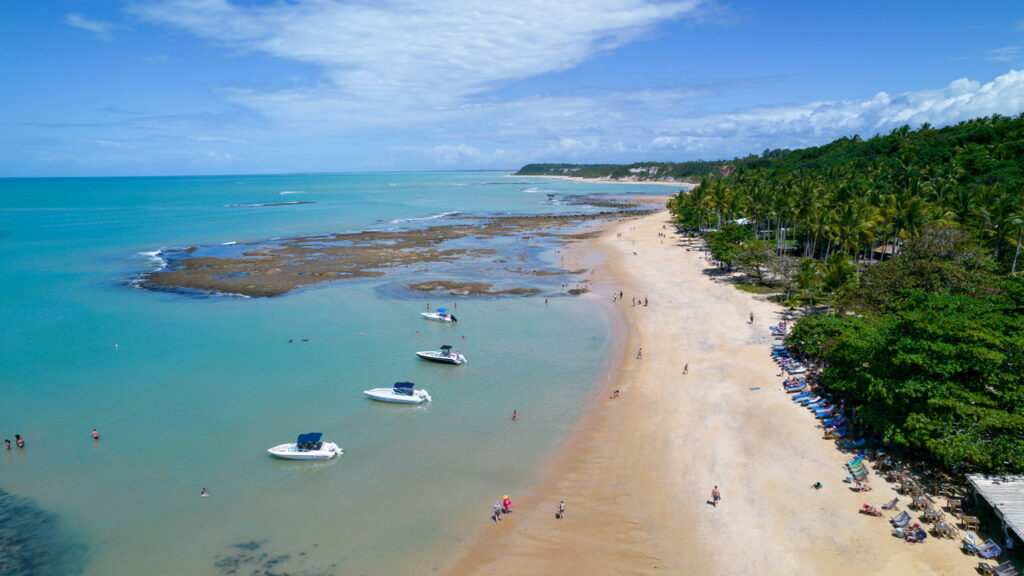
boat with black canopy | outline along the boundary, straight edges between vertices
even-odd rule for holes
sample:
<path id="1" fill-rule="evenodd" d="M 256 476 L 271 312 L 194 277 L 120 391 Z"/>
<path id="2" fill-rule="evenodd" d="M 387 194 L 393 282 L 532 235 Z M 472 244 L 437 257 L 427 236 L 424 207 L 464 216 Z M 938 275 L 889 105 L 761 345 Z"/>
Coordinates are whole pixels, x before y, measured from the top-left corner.
<path id="1" fill-rule="evenodd" d="M 459 365 L 466 363 L 466 359 L 462 354 L 456 351 L 453 353 L 451 345 L 442 345 L 440 350 L 432 351 L 422 351 L 416 352 L 417 356 L 423 359 L 435 362 Z"/>

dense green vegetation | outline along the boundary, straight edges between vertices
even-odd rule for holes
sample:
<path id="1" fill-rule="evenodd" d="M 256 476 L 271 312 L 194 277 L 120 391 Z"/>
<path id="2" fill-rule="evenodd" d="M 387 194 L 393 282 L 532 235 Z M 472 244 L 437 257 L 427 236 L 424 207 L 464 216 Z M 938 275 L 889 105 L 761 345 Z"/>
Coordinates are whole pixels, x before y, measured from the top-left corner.
<path id="1" fill-rule="evenodd" d="M 713 173 L 720 173 L 721 168 L 729 162 L 722 161 L 710 162 L 694 161 L 681 163 L 657 162 L 647 162 L 625 165 L 603 164 L 530 164 L 521 168 L 515 175 L 567 176 L 585 178 L 604 178 L 611 179 L 696 181 Z"/>
<path id="2" fill-rule="evenodd" d="M 938 130 L 925 126 L 915 132 L 906 127 L 863 141 L 858 138 L 843 138 L 824 146 L 794 151 L 766 151 L 761 157 L 739 160 L 730 176 L 709 175 L 691 192 L 679 194 L 668 204 L 681 225 L 694 228 L 719 227 L 742 217 L 761 238 L 773 241 L 779 253 L 796 253 L 825 260 L 834 250 L 869 260 L 884 257 L 892 247 L 915 237 L 929 224 L 958 225 L 971 233 L 1002 264 L 1011 269 L 1018 263 L 1021 232 L 1024 220 L 1024 115 L 1011 118 L 998 116 L 973 120 Z"/>
<path id="3" fill-rule="evenodd" d="M 823 382 L 855 408 L 857 424 L 881 439 L 922 453 L 951 468 L 989 472 L 1024 472 L 1024 278 L 996 273 L 992 260 L 969 247 L 969 235 L 947 229 L 928 229 L 895 258 L 872 266 L 837 301 L 837 309 L 857 314 L 814 314 L 799 321 L 786 343 L 824 364 Z"/>
<path id="4" fill-rule="evenodd" d="M 725 267 L 738 268 L 756 282 L 785 285 L 788 304 L 817 306 L 828 311 L 802 319 L 786 342 L 824 365 L 823 382 L 853 407 L 860 430 L 953 468 L 986 472 L 1024 472 L 1024 281 L 1018 275 L 1024 220 L 1024 116 L 979 118 L 941 129 L 904 127 L 870 139 L 844 138 L 824 146 L 795 151 L 777 150 L 738 162 L 730 175 L 710 174 L 692 192 L 679 194 L 668 203 L 681 227 L 701 230 L 714 257 Z"/>

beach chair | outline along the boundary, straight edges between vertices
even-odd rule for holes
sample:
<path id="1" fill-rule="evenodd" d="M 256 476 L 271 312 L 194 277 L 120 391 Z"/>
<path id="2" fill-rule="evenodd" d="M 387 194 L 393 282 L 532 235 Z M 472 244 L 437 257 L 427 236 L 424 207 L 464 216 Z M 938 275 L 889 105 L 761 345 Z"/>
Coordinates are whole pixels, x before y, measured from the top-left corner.
<path id="1" fill-rule="evenodd" d="M 887 503 L 882 505 L 882 509 L 887 510 L 898 511 L 899 509 L 898 503 L 900 498 L 896 497 L 891 500 L 891 501 Z"/>
<path id="2" fill-rule="evenodd" d="M 981 562 L 978 567 L 980 572 L 984 575 L 991 576 L 1017 576 L 1021 573 L 1013 566 L 1012 562 L 1007 561 L 997 566 L 993 566 L 985 562 Z"/>
<path id="3" fill-rule="evenodd" d="M 891 524 L 896 527 L 905 527 L 910 523 L 912 519 L 908 512 L 904 511 L 902 513 L 895 517 L 889 520 Z"/>
<path id="4" fill-rule="evenodd" d="M 962 550 L 965 552 L 973 555 L 977 553 L 977 549 L 979 545 L 979 539 L 974 533 L 968 532 L 962 537 Z"/>
<path id="5" fill-rule="evenodd" d="M 987 559 L 992 559 L 997 557 L 1002 554 L 1002 550 L 997 543 L 990 539 L 989 539 L 977 547 L 977 554 L 981 557 Z"/>

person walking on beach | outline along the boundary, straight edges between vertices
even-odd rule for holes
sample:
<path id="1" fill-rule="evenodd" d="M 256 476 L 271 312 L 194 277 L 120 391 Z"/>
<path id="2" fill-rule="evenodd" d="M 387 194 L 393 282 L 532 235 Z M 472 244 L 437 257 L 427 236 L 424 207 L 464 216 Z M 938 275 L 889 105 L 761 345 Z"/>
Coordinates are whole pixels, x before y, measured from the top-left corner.
<path id="1" fill-rule="evenodd" d="M 648 306 L 648 299 L 649 298 L 645 297 L 643 302 L 643 306 L 646 307 Z"/>
<path id="2" fill-rule="evenodd" d="M 495 523 L 501 520 L 501 501 L 496 501 L 493 506 L 493 510 L 492 519 Z"/>
<path id="3" fill-rule="evenodd" d="M 561 519 L 564 517 L 566 506 L 566 505 L 563 499 L 559 504 L 558 509 L 557 519 Z"/>
<path id="4" fill-rule="evenodd" d="M 721 499 L 721 494 L 719 490 L 717 485 L 715 485 L 712 491 L 712 505 L 717 508 L 717 505 Z"/>
<path id="5" fill-rule="evenodd" d="M 98 431 L 96 428 L 92 429 L 91 435 L 92 439 L 97 440 L 99 440 L 100 436 Z"/>
<path id="6" fill-rule="evenodd" d="M 754 313 L 752 312 L 750 312 L 748 324 L 753 324 L 754 320 Z"/>
<path id="7" fill-rule="evenodd" d="M 636 359 L 641 359 L 642 357 L 642 348 L 643 347 L 639 348 L 636 357 Z"/>
<path id="8" fill-rule="evenodd" d="M 688 364 L 687 362 L 684 366 L 682 373 L 683 375 L 687 375 L 688 373 Z"/>

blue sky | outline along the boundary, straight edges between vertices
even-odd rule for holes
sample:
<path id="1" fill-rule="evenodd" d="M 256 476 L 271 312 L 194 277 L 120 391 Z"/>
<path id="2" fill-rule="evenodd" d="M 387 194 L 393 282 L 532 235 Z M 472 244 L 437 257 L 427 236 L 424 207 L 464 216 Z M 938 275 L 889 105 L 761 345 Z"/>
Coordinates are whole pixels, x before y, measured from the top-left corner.
<path id="1" fill-rule="evenodd" d="M 528 162 L 619 162 L 732 158 L 766 149 L 814 146 L 851 133 L 869 136 L 905 124 L 944 124 L 995 113 L 1013 115 L 1024 111 L 1024 1 L 703 2 L 698 0 L 249 0 L 8 0 L 0 4 L 0 128 L 0 176 L 77 176 L 516 168 Z"/>

